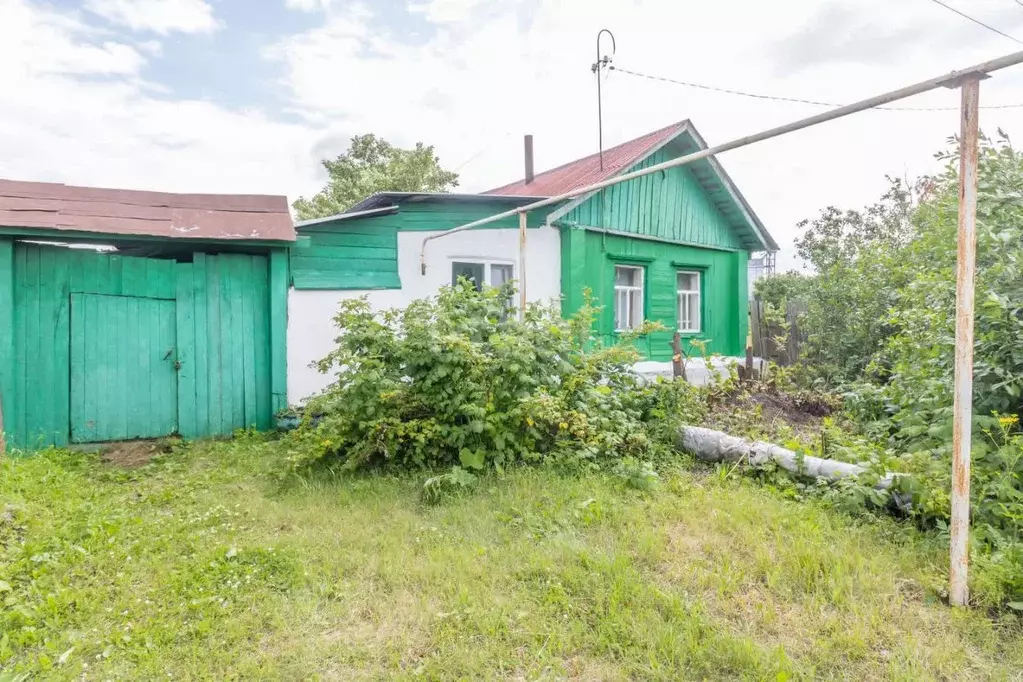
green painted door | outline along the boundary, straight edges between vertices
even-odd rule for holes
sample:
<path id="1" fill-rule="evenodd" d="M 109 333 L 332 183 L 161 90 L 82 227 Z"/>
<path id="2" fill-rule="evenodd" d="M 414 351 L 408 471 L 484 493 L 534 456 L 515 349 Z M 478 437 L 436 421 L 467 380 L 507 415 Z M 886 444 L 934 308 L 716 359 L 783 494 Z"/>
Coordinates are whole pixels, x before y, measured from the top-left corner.
<path id="1" fill-rule="evenodd" d="M 70 351 L 71 389 L 71 441 L 78 443 L 110 441 L 164 436 L 177 432 L 177 391 L 176 306 L 174 300 L 130 296 L 71 293 Z"/>

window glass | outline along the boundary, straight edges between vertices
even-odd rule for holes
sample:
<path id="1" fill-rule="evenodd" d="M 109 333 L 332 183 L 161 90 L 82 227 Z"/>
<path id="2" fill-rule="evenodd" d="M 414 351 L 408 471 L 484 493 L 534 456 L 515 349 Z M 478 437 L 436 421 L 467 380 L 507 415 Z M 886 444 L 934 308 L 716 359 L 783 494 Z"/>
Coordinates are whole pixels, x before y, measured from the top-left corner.
<path id="1" fill-rule="evenodd" d="M 492 264 L 490 267 L 490 284 L 495 287 L 499 287 L 513 279 L 513 266 L 508 264 Z"/>
<path id="2" fill-rule="evenodd" d="M 699 332 L 701 328 L 700 312 L 701 308 L 700 272 L 680 271 L 677 274 L 677 286 L 678 328 L 679 332 Z"/>
<path id="3" fill-rule="evenodd" d="M 615 329 L 620 331 L 636 328 L 642 325 L 644 316 L 643 303 L 643 269 L 638 267 L 624 266 L 615 266 L 615 290 L 614 303 Z"/>
<path id="4" fill-rule="evenodd" d="M 457 284 L 459 278 L 465 278 L 472 282 L 477 290 L 482 290 L 482 286 L 484 282 L 484 264 L 480 263 L 456 262 L 452 262 L 452 285 Z"/>

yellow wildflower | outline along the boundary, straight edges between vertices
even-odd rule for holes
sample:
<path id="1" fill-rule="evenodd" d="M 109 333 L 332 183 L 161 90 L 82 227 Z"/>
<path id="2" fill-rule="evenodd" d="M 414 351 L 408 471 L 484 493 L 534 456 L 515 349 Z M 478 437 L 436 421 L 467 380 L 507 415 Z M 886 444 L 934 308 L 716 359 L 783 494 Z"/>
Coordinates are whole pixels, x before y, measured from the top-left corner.
<path id="1" fill-rule="evenodd" d="M 565 422 L 560 422 L 559 424 L 559 428 L 562 430 L 567 430 L 568 426 L 569 425 Z"/>
<path id="2" fill-rule="evenodd" d="M 534 425 L 534 422 L 532 418 L 531 417 L 527 417 L 526 421 L 527 425 L 532 426 Z"/>
<path id="3" fill-rule="evenodd" d="M 1020 419 L 1017 415 L 1013 414 L 1014 415 L 1007 415 L 999 417 L 999 422 L 1002 427 L 1007 428 L 1016 425 Z"/>

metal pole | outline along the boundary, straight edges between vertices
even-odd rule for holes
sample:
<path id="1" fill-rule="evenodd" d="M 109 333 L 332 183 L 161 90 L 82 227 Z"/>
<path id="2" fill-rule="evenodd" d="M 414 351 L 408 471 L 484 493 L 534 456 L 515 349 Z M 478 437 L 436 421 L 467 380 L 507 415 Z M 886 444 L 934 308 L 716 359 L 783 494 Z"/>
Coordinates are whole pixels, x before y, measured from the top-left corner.
<path id="1" fill-rule="evenodd" d="M 599 167 L 600 171 L 604 170 L 603 163 L 602 122 L 602 103 L 601 82 L 599 64 L 599 46 L 598 49 L 598 60 L 595 64 L 596 69 L 595 72 L 597 84 L 598 112 L 598 145 Z"/>
<path id="2" fill-rule="evenodd" d="M 606 33 L 611 38 L 612 46 L 612 54 L 616 53 L 616 46 L 615 39 L 611 31 L 605 28 L 600 30 L 597 35 L 595 56 L 596 60 L 590 69 L 596 74 L 597 84 L 598 112 L 598 146 L 599 166 L 601 171 L 604 171 L 603 160 L 602 123 L 602 114 L 601 73 L 601 69 L 609 64 L 610 58 L 605 56 L 602 60 L 600 54 L 600 40 L 602 35 Z"/>
<path id="3" fill-rule="evenodd" d="M 526 285 L 526 255 L 527 233 L 527 213 L 519 213 L 519 292 L 520 296 L 519 313 L 519 320 L 524 322 L 525 316 L 527 298 Z"/>
<path id="4" fill-rule="evenodd" d="M 966 74 L 986 74 L 1011 66 L 1023 63 L 1023 50 L 940 76 L 774 128 L 636 171 L 618 176 L 555 196 L 547 198 L 450 229 L 444 232 L 426 237 L 422 242 L 421 261 L 425 263 L 425 247 L 428 242 L 448 235 L 494 222 L 523 212 L 535 210 L 637 178 L 687 164 L 725 152 L 833 120 L 942 87 L 947 87 L 949 83 L 960 81 Z"/>
<path id="5" fill-rule="evenodd" d="M 956 285 L 955 356 L 954 374 L 953 459 L 950 540 L 950 604 L 964 607 L 968 602 L 968 545 L 970 506 L 970 481 L 973 369 L 977 180 L 979 123 L 979 79 L 971 79 L 962 83 L 958 234 Z"/>

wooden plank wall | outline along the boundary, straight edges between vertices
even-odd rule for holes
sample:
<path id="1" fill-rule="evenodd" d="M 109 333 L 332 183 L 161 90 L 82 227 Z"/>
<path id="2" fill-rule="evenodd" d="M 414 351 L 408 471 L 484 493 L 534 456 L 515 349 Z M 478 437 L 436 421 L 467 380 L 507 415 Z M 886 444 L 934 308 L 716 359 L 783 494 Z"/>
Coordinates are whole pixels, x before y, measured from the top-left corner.
<path id="1" fill-rule="evenodd" d="M 614 266 L 618 264 L 642 267 L 644 271 L 644 318 L 661 322 L 666 330 L 652 333 L 638 341 L 637 348 L 644 357 L 654 360 L 668 360 L 672 358 L 671 341 L 678 324 L 676 278 L 678 270 L 696 270 L 701 272 L 701 331 L 696 334 L 683 334 L 683 342 L 689 349 L 692 338 L 707 342 L 707 352 L 739 357 L 744 354 L 747 329 L 745 304 L 746 298 L 746 254 L 742 252 L 714 250 L 632 238 L 573 228 L 563 228 L 562 245 L 562 271 L 563 313 L 570 316 L 582 304 L 582 291 L 589 287 L 596 305 L 601 306 L 596 323 L 596 331 L 606 345 L 614 342 Z"/>
<path id="2" fill-rule="evenodd" d="M 179 430 L 186 437 L 226 435 L 238 428 L 271 426 L 273 413 L 286 405 L 287 256 L 284 250 L 274 250 L 270 256 L 230 254 L 216 255 L 195 254 L 193 263 L 123 256 L 20 243 L 0 240 L 0 329 L 0 388 L 9 443 L 25 450 L 68 443 L 70 427 L 70 294 L 91 293 L 175 300 L 178 350 L 182 365 L 178 388 Z"/>
<path id="3" fill-rule="evenodd" d="M 603 190 L 565 215 L 563 220 L 585 226 L 604 228 L 621 232 L 649 236 L 669 241 L 731 249 L 743 250 L 742 241 L 728 221 L 701 186 L 688 168 L 680 167 L 628 181 Z M 663 149 L 629 170 L 642 169 L 675 157 Z"/>
<path id="4" fill-rule="evenodd" d="M 396 214 L 314 226 L 303 230 L 303 235 L 310 238 L 310 246 L 292 250 L 290 258 L 293 281 L 296 289 L 368 289 L 401 288 L 398 270 Z"/>
<path id="5" fill-rule="evenodd" d="M 188 438 L 231 434 L 236 429 L 252 427 L 266 429 L 271 425 L 273 410 L 270 399 L 271 369 L 270 328 L 269 273 L 267 258 L 259 255 L 224 254 L 215 256 L 195 253 L 193 263 L 177 263 L 177 319 L 180 369 L 178 379 L 179 430 L 182 436 Z"/>

